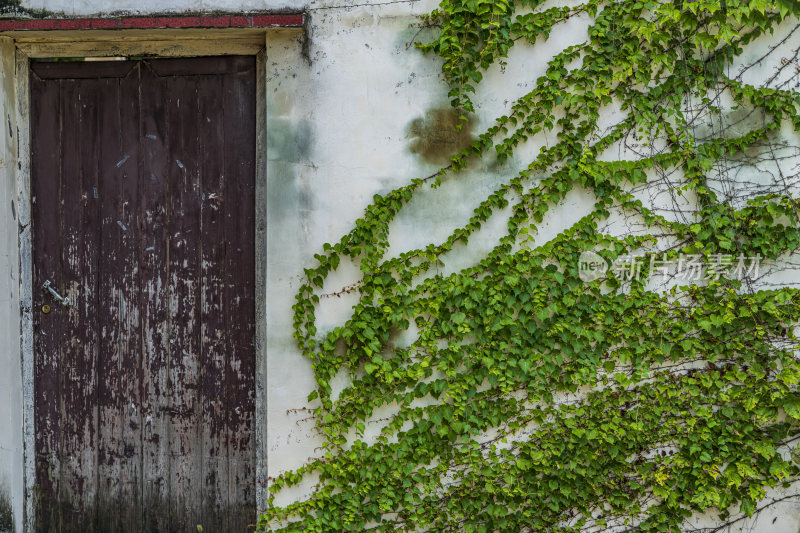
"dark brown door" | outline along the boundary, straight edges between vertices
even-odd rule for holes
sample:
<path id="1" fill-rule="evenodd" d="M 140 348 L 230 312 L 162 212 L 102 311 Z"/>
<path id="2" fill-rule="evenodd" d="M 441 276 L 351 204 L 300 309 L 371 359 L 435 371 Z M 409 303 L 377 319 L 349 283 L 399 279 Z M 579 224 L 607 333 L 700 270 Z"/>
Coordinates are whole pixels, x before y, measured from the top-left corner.
<path id="1" fill-rule="evenodd" d="M 89 62 L 37 62 L 31 64 L 31 159 L 34 236 L 35 417 L 38 512 L 36 530 L 71 532 L 196 532 L 199 524 L 207 532 L 245 532 L 255 520 L 254 372 L 254 302 L 255 60 L 252 56 Z M 42 286 L 49 281 L 57 295 L 71 299 L 66 306 Z"/>

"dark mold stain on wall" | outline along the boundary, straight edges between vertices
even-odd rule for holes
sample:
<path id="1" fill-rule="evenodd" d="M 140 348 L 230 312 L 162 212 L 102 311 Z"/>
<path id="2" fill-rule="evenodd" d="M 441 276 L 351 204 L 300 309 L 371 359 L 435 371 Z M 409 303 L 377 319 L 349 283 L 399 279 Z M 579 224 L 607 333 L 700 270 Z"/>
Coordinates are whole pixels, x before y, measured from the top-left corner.
<path id="1" fill-rule="evenodd" d="M 22 6 L 20 0 L 0 0 L 0 14 L 7 16 L 12 16 L 36 18 L 47 16 L 47 14 L 44 10 L 30 9 Z M 0 533 L 4 530 L 0 529 Z"/>
<path id="2" fill-rule="evenodd" d="M 50 12 L 50 11 L 43 9 L 35 9 L 22 6 L 20 0 L 0 0 L 0 15 L 7 17 L 14 17 L 39 19 L 57 16 L 63 16 L 63 13 Z M 8 135 L 11 135 L 10 130 Z"/>
<path id="3" fill-rule="evenodd" d="M 19 0 L 0 0 L 0 12 L 5 12 L 14 11 L 18 9 L 19 5 Z"/>
<path id="4" fill-rule="evenodd" d="M 0 533 L 13 533 L 14 529 L 13 514 L 11 504 L 6 491 L 0 488 Z"/>
<path id="5" fill-rule="evenodd" d="M 422 117 L 415 118 L 408 126 L 409 150 L 413 153 L 417 154 L 425 161 L 432 164 L 443 165 L 448 163 L 452 155 L 465 148 L 474 140 L 475 118 L 471 117 L 458 128 L 459 122 L 459 112 L 449 107 L 429 109 Z"/>

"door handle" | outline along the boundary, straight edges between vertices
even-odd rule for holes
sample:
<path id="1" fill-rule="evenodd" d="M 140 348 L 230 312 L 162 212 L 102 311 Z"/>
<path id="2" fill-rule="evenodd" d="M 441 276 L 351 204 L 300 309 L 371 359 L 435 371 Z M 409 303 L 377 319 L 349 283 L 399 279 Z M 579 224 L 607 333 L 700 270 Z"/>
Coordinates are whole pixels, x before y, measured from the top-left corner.
<path id="1" fill-rule="evenodd" d="M 62 297 L 52 286 L 50 281 L 46 280 L 43 285 L 43 289 L 48 291 L 58 302 L 65 306 L 69 306 L 71 302 L 69 297 Z"/>

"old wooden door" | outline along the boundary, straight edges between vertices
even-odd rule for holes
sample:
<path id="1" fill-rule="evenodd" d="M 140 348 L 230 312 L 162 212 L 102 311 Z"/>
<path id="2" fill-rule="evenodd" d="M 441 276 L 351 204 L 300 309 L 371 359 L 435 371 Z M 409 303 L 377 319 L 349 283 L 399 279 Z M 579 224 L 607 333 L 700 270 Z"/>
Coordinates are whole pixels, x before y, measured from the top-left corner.
<path id="1" fill-rule="evenodd" d="M 36 476 L 38 531 L 87 532 L 196 531 L 199 523 L 206 532 L 244 532 L 255 522 L 254 377 L 254 264 L 255 60 L 252 56 L 88 62 L 39 62 L 31 64 L 31 161 L 33 207 Z M 42 286 L 48 281 L 59 296 L 71 299 L 67 306 Z"/>

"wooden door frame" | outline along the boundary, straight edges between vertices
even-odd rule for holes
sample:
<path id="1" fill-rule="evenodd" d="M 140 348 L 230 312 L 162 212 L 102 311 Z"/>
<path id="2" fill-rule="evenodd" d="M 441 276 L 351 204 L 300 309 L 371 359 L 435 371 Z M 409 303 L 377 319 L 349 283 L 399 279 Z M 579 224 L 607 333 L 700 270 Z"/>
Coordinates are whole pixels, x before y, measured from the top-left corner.
<path id="1" fill-rule="evenodd" d="M 75 57 L 251 55 L 256 57 L 256 79 L 255 244 L 255 353 L 256 357 L 254 438 L 256 451 L 255 478 L 256 510 L 267 500 L 267 485 L 259 481 L 267 479 L 267 342 L 266 288 L 267 272 L 267 257 L 266 92 L 266 28 L 242 28 L 210 29 L 188 30 L 190 29 L 41 31 L 7 32 L 15 40 L 15 86 L 18 164 L 16 168 L 16 201 L 19 227 L 18 240 L 20 263 L 19 290 L 20 298 L 22 382 L 23 399 L 24 507 L 24 533 L 33 533 L 35 526 L 35 490 L 36 484 L 35 451 L 34 337 L 32 308 L 34 289 L 32 279 L 33 267 L 32 216 L 30 158 L 30 60 L 34 58 Z"/>

